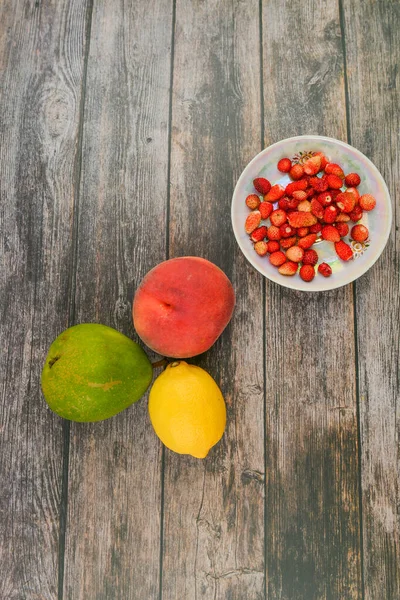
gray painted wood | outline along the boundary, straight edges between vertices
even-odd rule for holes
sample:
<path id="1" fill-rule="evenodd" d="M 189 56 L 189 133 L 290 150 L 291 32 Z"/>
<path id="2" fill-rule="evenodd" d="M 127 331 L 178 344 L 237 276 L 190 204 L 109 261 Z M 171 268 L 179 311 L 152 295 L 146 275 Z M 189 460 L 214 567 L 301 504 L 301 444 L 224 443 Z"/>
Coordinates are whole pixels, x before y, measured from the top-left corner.
<path id="1" fill-rule="evenodd" d="M 60 502 L 63 459 L 62 421 L 49 410 L 40 392 L 40 375 L 49 344 L 68 324 L 68 304 L 72 241 L 72 216 L 74 204 L 75 161 L 77 145 L 87 3 L 80 1 L 55 3 L 2 2 L 0 8 L 1 33 L 0 38 L 0 215 L 2 244 L 0 251 L 1 337 L 0 371 L 1 375 L 0 476 L 0 560 L 1 564 L 0 597 L 5 600 L 53 600 L 57 598 Z"/>
<path id="2" fill-rule="evenodd" d="M 204 461 L 174 454 L 167 450 L 165 456 L 164 535 L 162 600 L 226 599 L 264 598 L 264 517 L 263 326 L 262 277 L 247 265 L 233 238 L 230 222 L 230 204 L 234 185 L 244 166 L 261 148 L 258 2 L 221 2 L 208 0 L 192 3 L 189 12 L 184 2 L 177 2 L 172 119 L 170 256 L 197 255 L 213 261 L 232 279 L 237 295 L 237 306 L 231 323 L 213 348 L 193 361 L 208 371 L 220 385 L 229 407 L 226 434 Z"/>
<path id="3" fill-rule="evenodd" d="M 362 454 L 361 475 L 363 497 L 365 598 L 369 600 L 389 600 L 400 597 L 400 462 L 399 458 L 400 438 L 399 341 L 400 288 L 399 237 L 400 214 L 399 209 L 400 196 L 399 177 L 400 155 L 399 135 L 400 127 L 399 115 L 400 93 L 398 74 L 400 55 L 400 4 L 384 1 L 361 3 L 347 0 L 344 4 L 345 12 L 347 60 L 349 95 L 351 142 L 375 163 L 387 182 L 392 198 L 394 213 L 392 232 L 384 253 L 370 271 L 356 283 L 358 337 L 358 353 Z"/>
<path id="4" fill-rule="evenodd" d="M 266 526 L 267 598 L 272 600 L 361 599 L 360 521 L 359 504 L 355 353 L 352 286 L 325 293 L 309 294 L 287 290 L 267 282 L 266 355 L 266 471 L 267 477 Z M 264 113 L 266 145 L 292 135 L 311 133 L 346 139 L 346 122 L 343 56 L 338 8 L 336 4 L 308 0 L 300 3 L 273 1 L 263 3 Z"/>
<path id="5" fill-rule="evenodd" d="M 166 220 L 170 54 L 172 5 L 169 1 L 94 3 L 88 63 L 82 151 L 82 171 L 79 204 L 75 312 L 76 322 L 99 322 L 112 326 L 130 336 L 134 335 L 131 316 L 131 303 L 134 291 L 144 274 L 166 257 Z M 125 600 L 158 598 L 159 588 L 161 457 L 161 445 L 152 430 L 147 413 L 147 399 L 142 400 L 119 416 L 103 423 L 88 425 L 73 424 L 71 428 L 64 598 L 70 600 Z"/>

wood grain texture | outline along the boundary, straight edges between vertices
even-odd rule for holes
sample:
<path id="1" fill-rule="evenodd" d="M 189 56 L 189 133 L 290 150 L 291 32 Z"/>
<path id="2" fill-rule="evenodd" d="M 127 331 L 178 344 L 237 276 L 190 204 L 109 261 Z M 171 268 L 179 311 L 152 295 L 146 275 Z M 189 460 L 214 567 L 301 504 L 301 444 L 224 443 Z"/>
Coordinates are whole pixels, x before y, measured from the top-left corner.
<path id="1" fill-rule="evenodd" d="M 169 1 L 94 3 L 88 63 L 78 227 L 75 316 L 77 322 L 99 322 L 112 326 L 130 336 L 134 336 L 131 315 L 131 301 L 135 289 L 146 272 L 166 257 L 166 219 L 170 61 L 172 6 Z M 147 412 L 147 400 L 142 401 L 111 420 L 93 425 L 72 425 L 71 433 L 64 598 L 70 600 L 126 600 L 159 598 L 161 447 L 151 428 Z"/>
<path id="2" fill-rule="evenodd" d="M 400 100 L 399 68 L 400 54 L 400 6 L 398 2 L 382 1 L 361 3 L 345 0 L 344 5 L 350 114 L 351 142 L 374 162 L 387 182 L 391 194 L 394 211 L 392 232 L 383 255 L 367 274 L 356 283 L 356 297 L 358 332 L 358 354 L 362 451 L 361 474 L 363 496 L 365 600 L 389 600 L 400 598 L 400 406 L 399 367 L 400 262 L 399 258 L 400 192 L 399 176 L 400 172 L 399 112 Z"/>
<path id="3" fill-rule="evenodd" d="M 266 358 L 266 472 L 267 476 L 266 523 L 267 598 L 273 600 L 328 600 L 361 598 L 360 523 L 358 477 L 355 353 L 352 290 L 350 286 L 330 292 L 310 294 L 287 290 L 267 281 Z M 271 1 L 263 4 L 264 113 L 266 137 L 265 145 L 291 135 L 311 133 L 346 139 L 346 124 L 343 57 L 337 4 L 308 0 L 300 3 Z"/>
<path id="4" fill-rule="evenodd" d="M 232 321 L 213 348 L 194 361 L 208 370 L 221 387 L 228 406 L 228 420 L 225 436 L 204 461 L 176 455 L 166 449 L 165 460 L 164 539 L 162 600 L 241 599 L 256 600 L 264 597 L 264 514 L 263 331 L 262 278 L 247 265 L 235 243 L 230 224 L 230 204 L 234 185 L 244 166 L 260 148 L 260 83 L 258 2 L 229 2 L 208 1 L 192 2 L 188 11 L 185 2 L 177 1 L 172 118 L 170 257 L 186 255 L 203 256 L 220 266 L 232 280 L 237 294 L 237 304 Z"/>
<path id="5" fill-rule="evenodd" d="M 74 200 L 75 150 L 77 145 L 86 16 L 86 2 L 77 0 L 43 4 L 32 2 L 2 2 L 0 9 L 1 32 L 0 37 L 0 152 L 1 246 L 0 251 L 1 323 L 1 360 L 0 493 L 0 560 L 1 564 L 0 597 L 5 600 L 55 600 L 57 596 L 60 498 L 62 473 L 62 421 L 47 409 L 40 390 L 40 374 L 50 342 L 67 326 L 69 286 L 72 251 L 72 216 Z"/>

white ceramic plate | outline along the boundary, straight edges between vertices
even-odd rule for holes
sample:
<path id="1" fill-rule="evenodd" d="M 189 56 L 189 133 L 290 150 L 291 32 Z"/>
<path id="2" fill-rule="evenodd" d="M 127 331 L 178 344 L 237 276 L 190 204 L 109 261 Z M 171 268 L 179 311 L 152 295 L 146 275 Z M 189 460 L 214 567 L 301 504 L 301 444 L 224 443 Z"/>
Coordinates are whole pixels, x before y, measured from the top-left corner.
<path id="1" fill-rule="evenodd" d="M 321 291 L 330 290 L 348 284 L 360 277 L 374 264 L 381 254 L 387 242 L 391 227 L 392 213 L 390 197 L 386 184 L 375 165 L 361 152 L 344 142 L 330 138 L 310 135 L 294 137 L 279 141 L 260 152 L 246 167 L 240 177 L 235 188 L 232 201 L 231 214 L 233 229 L 238 244 L 248 261 L 263 275 L 272 281 L 288 288 L 307 291 Z M 353 259 L 345 263 L 339 259 L 331 242 L 320 240 L 313 245 L 319 256 L 319 263 L 326 262 L 332 267 L 332 274 L 328 279 L 317 273 L 312 282 L 303 282 L 298 273 L 293 276 L 283 276 L 269 263 L 268 255 L 261 257 L 256 254 L 249 236 L 244 229 L 245 220 L 250 211 L 244 201 L 250 193 L 256 193 L 252 181 L 257 177 L 265 177 L 273 184 L 279 183 L 285 187 L 291 180 L 289 176 L 278 171 L 277 164 L 282 157 L 293 158 L 301 152 L 322 151 L 331 162 L 340 164 L 346 174 L 357 171 L 362 180 L 358 188 L 360 194 L 370 193 L 376 198 L 377 204 L 373 211 L 365 212 L 361 221 L 369 230 L 370 237 L 364 244 L 353 242 L 349 236 L 343 239 L 353 248 Z M 348 222 L 350 231 L 354 223 Z"/>

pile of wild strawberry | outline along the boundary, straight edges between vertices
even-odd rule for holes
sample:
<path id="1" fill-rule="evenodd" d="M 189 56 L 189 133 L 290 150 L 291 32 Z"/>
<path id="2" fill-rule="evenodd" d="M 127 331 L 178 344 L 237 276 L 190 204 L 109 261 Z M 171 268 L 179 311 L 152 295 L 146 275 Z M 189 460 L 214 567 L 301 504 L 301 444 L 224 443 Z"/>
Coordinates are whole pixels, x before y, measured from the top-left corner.
<path id="1" fill-rule="evenodd" d="M 360 195 L 357 188 L 361 181 L 360 177 L 356 172 L 345 175 L 343 169 L 337 164 L 329 162 L 322 152 L 306 154 L 304 161 L 293 164 L 289 158 L 282 158 L 277 165 L 279 172 L 288 173 L 292 180 L 285 188 L 278 184 L 273 185 L 265 178 L 256 178 L 253 182 L 256 191 L 263 196 L 262 202 L 258 194 L 251 194 L 246 199 L 246 204 L 251 211 L 245 222 L 245 229 L 254 243 L 254 248 L 258 255 L 263 256 L 269 255 L 269 262 L 275 266 L 282 275 L 291 276 L 296 274 L 300 265 L 300 277 L 307 282 L 313 280 L 318 259 L 318 253 L 311 248 L 316 241 L 322 239 L 333 243 L 337 254 L 342 261 L 349 261 L 353 256 L 352 249 L 342 238 L 349 234 L 349 222 L 357 222 L 363 217 L 363 211 L 370 211 L 376 206 L 376 199 L 370 194 Z M 352 227 L 350 234 L 352 239 L 358 242 L 365 242 L 369 235 L 368 229 L 362 224 L 357 224 Z M 325 277 L 329 277 L 333 271 L 330 266 L 324 262 L 318 265 L 318 272 Z"/>

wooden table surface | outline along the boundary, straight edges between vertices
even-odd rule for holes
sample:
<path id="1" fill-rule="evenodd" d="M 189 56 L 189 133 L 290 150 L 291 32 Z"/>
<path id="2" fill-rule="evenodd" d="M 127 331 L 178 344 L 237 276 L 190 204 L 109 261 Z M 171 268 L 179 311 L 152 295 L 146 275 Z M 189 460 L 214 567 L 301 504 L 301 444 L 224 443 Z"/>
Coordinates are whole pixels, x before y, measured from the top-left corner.
<path id="1" fill-rule="evenodd" d="M 1 379 L 0 600 L 400 600 L 399 383 L 399 225 L 400 169 L 399 116 L 400 0 L 192 0 L 4 0 L 0 3 Z M 48 409 L 40 391 L 40 373 L 49 344 L 65 327 L 84 322 L 101 322 L 137 339 L 131 323 L 131 301 L 137 285 L 148 270 L 165 259 L 184 255 L 200 255 L 218 264 L 232 280 L 238 299 L 232 322 L 212 349 L 193 361 L 207 369 L 220 384 L 229 407 L 226 435 L 203 462 L 165 450 L 150 427 L 146 398 L 113 419 L 92 425 L 63 422 Z M 325 135 L 347 141 L 370 157 L 384 176 L 396 208 L 390 241 L 378 262 L 354 284 L 330 292 L 310 294 L 290 291 L 266 280 L 247 263 L 236 244 L 230 224 L 230 204 L 234 186 L 245 165 L 261 149 L 285 137 L 308 133 Z"/>

